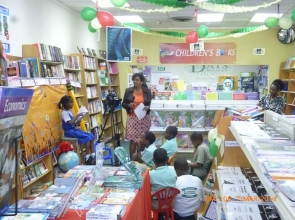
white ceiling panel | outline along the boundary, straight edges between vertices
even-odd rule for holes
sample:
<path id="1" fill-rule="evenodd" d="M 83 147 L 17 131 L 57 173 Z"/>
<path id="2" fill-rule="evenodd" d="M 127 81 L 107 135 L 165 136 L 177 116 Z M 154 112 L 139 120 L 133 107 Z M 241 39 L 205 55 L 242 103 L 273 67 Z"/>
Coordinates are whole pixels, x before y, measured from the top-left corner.
<path id="1" fill-rule="evenodd" d="M 194 16 L 195 8 L 194 6 L 191 6 L 175 12 L 163 13 L 148 13 L 144 12 L 138 13 L 132 13 L 125 10 L 114 8 L 110 8 L 102 9 L 111 12 L 114 16 L 123 15 L 138 15 L 146 22 L 143 24 L 138 24 L 146 27 L 158 29 L 174 29 L 195 28 L 197 24 L 193 21 L 187 22 L 175 22 L 170 20 L 171 17 L 182 16 Z M 276 4 L 267 8 L 263 8 L 253 12 L 242 13 L 232 14 L 225 14 L 222 22 L 206 23 L 198 23 L 206 25 L 210 28 L 239 28 L 247 26 L 260 25 L 264 23 L 254 23 L 250 22 L 252 16 L 256 13 L 277 13 L 278 9 L 278 5 Z M 56 0 L 63 4 L 72 9 L 78 13 L 85 7 L 95 7 L 95 3 L 90 0 Z M 139 0 L 128 0 L 128 4 L 130 5 L 130 8 L 140 9 L 144 10 L 151 9 L 163 8 L 163 6 L 159 6 L 154 4 L 150 4 Z M 289 16 L 291 12 L 295 9 L 295 0 L 282 0 L 280 3 L 280 13 L 284 14 L 285 16 Z M 267 2 L 271 2 L 275 0 L 245 0 L 235 4 L 235 6 L 255 6 Z M 198 9 L 198 13 L 214 13 L 209 11 L 202 9 Z M 161 25 L 157 24 L 157 20 L 163 23 Z M 111 1 L 109 0 L 97 0 L 100 1 Z"/>

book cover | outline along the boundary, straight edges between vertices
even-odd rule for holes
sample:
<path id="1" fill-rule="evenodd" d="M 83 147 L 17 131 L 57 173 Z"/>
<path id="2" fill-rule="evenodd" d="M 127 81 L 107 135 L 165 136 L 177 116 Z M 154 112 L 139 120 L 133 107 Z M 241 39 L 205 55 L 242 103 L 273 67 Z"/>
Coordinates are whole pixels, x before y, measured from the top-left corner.
<path id="1" fill-rule="evenodd" d="M 266 213 L 239 213 L 227 212 L 227 215 L 228 219 L 226 220 L 253 220 L 251 219 L 256 220 L 281 220 L 280 216 L 278 214 Z"/>
<path id="2" fill-rule="evenodd" d="M 191 127 L 191 112 L 179 112 L 178 121 L 178 127 Z"/>
<path id="3" fill-rule="evenodd" d="M 178 119 L 179 112 L 175 112 L 167 111 L 165 113 L 165 127 L 170 126 L 177 126 L 178 124 L 179 117 Z"/>
<path id="4" fill-rule="evenodd" d="M 205 125 L 206 127 L 210 127 L 213 126 L 213 122 L 215 114 L 216 111 L 206 111 L 205 120 Z"/>
<path id="5" fill-rule="evenodd" d="M 165 127 L 165 112 L 157 111 L 152 111 L 150 112 L 151 122 L 151 127 Z"/>
<path id="6" fill-rule="evenodd" d="M 242 213 L 267 213 L 272 214 L 270 213 L 277 214 L 278 212 L 278 211 L 275 205 L 263 205 L 244 203 L 227 203 L 226 206 L 228 212 L 231 212 L 236 213 L 234 212 Z"/>
<path id="7" fill-rule="evenodd" d="M 277 180 L 276 184 L 281 192 L 287 196 L 290 200 L 295 201 L 295 182 L 292 180 Z"/>
<path id="8" fill-rule="evenodd" d="M 91 208 L 86 214 L 86 218 L 94 218 L 99 219 L 99 216 L 104 215 L 104 216 L 111 215 L 115 215 L 119 217 L 123 217 L 125 213 L 126 209 L 126 207 L 122 205 L 112 205 L 98 204 Z"/>
<path id="9" fill-rule="evenodd" d="M 204 127 L 204 123 L 205 119 L 204 115 L 204 111 L 193 111 L 195 112 L 191 112 L 191 127 L 195 128 L 200 127 Z"/>
<path id="10" fill-rule="evenodd" d="M 101 199 L 100 203 L 105 204 L 123 205 L 127 205 L 131 203 L 130 202 L 133 200 L 131 198 L 127 198 L 121 197 L 123 198 L 105 198 Z"/>

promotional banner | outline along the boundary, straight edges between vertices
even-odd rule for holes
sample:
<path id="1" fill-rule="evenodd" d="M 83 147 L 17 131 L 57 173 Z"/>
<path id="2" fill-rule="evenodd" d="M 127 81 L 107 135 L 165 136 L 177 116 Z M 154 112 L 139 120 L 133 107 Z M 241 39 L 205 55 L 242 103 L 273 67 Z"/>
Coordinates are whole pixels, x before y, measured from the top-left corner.
<path id="1" fill-rule="evenodd" d="M 60 137 L 62 136 L 63 132 L 61 125 L 61 110 L 59 110 L 57 105 L 61 97 L 67 93 L 67 88 L 63 85 L 57 85 L 53 86 L 42 86 L 34 87 L 34 92 L 33 97 L 31 103 L 29 107 L 22 134 L 24 139 L 25 153 L 23 156 L 27 164 L 29 164 L 41 157 L 42 157 L 57 148 L 60 141 Z"/>
<path id="2" fill-rule="evenodd" d="M 106 59 L 111 62 L 129 62 L 131 61 L 132 45 L 132 31 L 130 28 L 118 27 L 108 27 L 106 28 L 107 50 L 107 54 Z"/>
<path id="3" fill-rule="evenodd" d="M 190 51 L 190 44 L 184 43 L 161 43 L 160 46 L 160 63 L 165 64 L 236 64 L 236 43 L 204 43 L 204 51 Z"/>
<path id="4" fill-rule="evenodd" d="M 1 40 L 3 44 L 4 50 L 6 53 L 10 53 L 10 47 L 9 38 L 10 40 L 9 33 L 9 9 L 5 7 L 0 5 L 0 40 Z"/>
<path id="5" fill-rule="evenodd" d="M 20 138 L 21 136 L 23 126 L 33 93 L 33 90 L 28 89 L 10 88 L 0 87 L 0 193 L 0 217 L 8 208 L 10 203 L 10 199 L 12 190 L 13 181 L 15 173 L 16 167 L 16 139 Z"/>

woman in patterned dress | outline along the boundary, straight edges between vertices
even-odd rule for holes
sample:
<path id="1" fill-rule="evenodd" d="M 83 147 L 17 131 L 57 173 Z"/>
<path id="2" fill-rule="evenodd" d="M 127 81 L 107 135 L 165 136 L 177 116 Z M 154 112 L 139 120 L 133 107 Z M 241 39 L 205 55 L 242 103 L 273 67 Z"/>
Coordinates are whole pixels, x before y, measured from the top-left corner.
<path id="1" fill-rule="evenodd" d="M 262 110 L 270 110 L 275 112 L 279 114 L 281 114 L 285 104 L 285 100 L 281 97 L 279 95 L 279 91 L 283 90 L 283 89 L 285 86 L 284 82 L 282 80 L 278 79 L 274 80 L 270 87 L 270 89 L 269 94 L 266 95 L 262 97 L 259 101 L 258 107 L 259 106 L 260 106 L 264 109 Z"/>
<path id="2" fill-rule="evenodd" d="M 145 77 L 140 73 L 136 73 L 132 75 L 132 79 L 134 86 L 126 89 L 125 92 L 122 105 L 123 108 L 126 109 L 127 114 L 126 133 L 126 139 L 130 141 L 129 151 L 131 156 L 134 152 L 135 154 L 136 142 L 137 140 L 142 133 L 149 131 L 151 124 L 150 116 L 149 116 L 151 100 L 151 92 L 149 89 L 142 85 L 145 81 Z M 146 115 L 143 119 L 139 120 L 134 112 L 134 111 L 142 102 L 145 107 Z"/>

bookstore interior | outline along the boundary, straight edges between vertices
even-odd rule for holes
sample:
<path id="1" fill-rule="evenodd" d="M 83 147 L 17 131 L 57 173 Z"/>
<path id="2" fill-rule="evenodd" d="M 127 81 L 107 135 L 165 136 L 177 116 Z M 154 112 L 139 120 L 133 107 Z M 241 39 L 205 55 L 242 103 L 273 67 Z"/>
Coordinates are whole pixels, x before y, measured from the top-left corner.
<path id="1" fill-rule="evenodd" d="M 74 0 L 30 0 L 22 1 L 0 0 L 0 219 L 9 220 L 81 219 L 132 220 L 295 220 L 295 16 L 295 0 L 244 1 L 240 0 Z"/>

